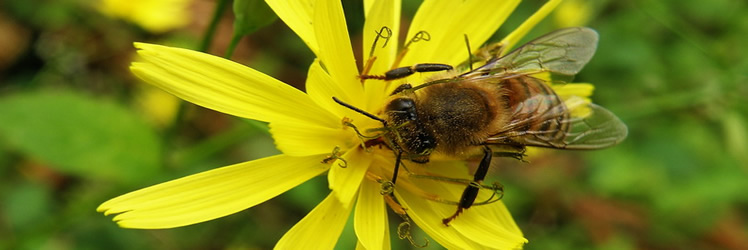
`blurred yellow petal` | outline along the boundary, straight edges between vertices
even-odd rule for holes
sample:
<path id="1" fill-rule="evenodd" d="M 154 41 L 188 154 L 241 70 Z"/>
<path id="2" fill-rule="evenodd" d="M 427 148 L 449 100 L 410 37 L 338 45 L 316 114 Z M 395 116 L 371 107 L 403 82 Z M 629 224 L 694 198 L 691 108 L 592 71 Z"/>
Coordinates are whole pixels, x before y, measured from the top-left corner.
<path id="1" fill-rule="evenodd" d="M 162 33 L 173 29 L 182 27 L 188 24 L 190 20 L 189 6 L 192 2 L 189 0 L 99 0 L 96 7 L 103 13 L 110 16 L 124 19 L 130 21 L 147 30 L 154 33 Z"/>
<path id="2" fill-rule="evenodd" d="M 171 124 L 176 116 L 180 100 L 174 96 L 166 92 L 151 85 L 143 84 L 139 84 L 137 90 L 136 101 L 138 110 L 144 113 L 146 118 L 152 123 L 158 127 L 161 128 L 165 127 Z"/>
<path id="3" fill-rule="evenodd" d="M 132 192 L 112 199 L 101 204 L 96 210 L 107 214 L 120 214 L 113 218 L 121 227 L 152 229 L 184 226 L 218 218 L 238 212 L 270 199 L 328 170 L 328 165 L 319 162 L 324 156 L 293 157 L 282 155 L 270 157 L 211 170 L 170 181 Z"/>
<path id="4" fill-rule="evenodd" d="M 357 138 L 351 133 L 345 133 L 340 129 L 341 125 L 336 128 L 331 128 L 296 122 L 272 122 L 269 127 L 277 148 L 286 155 L 295 156 L 302 156 L 320 154 L 330 154 L 335 147 L 348 148 L 358 143 Z M 316 160 L 320 162 L 323 158 Z"/>
<path id="5" fill-rule="evenodd" d="M 373 3 L 366 13 L 366 20 L 364 24 L 363 36 L 364 64 L 368 62 L 370 56 L 375 57 L 375 61 L 367 74 L 374 75 L 382 74 L 390 69 L 398 52 L 398 45 L 399 41 L 401 4 L 401 0 L 378 0 Z M 381 107 L 381 101 L 385 96 L 386 86 L 390 82 L 376 81 L 368 81 L 364 86 L 365 92 L 369 101 L 366 106 L 368 110 L 375 111 Z M 392 32 L 386 32 L 382 31 L 382 27 L 387 27 Z M 382 32 L 381 37 L 375 39 L 381 35 L 377 32 Z"/>
<path id="6" fill-rule="evenodd" d="M 267 3 L 284 23 L 290 27 L 307 45 L 316 55 L 319 49 L 315 35 L 312 19 L 316 0 L 266 0 Z"/>
<path id="7" fill-rule="evenodd" d="M 564 102 L 573 117 L 586 117 L 591 114 L 591 110 L 588 106 L 591 102 L 590 96 L 591 96 L 594 90 L 594 85 L 587 83 L 569 83 L 571 84 L 553 85 L 552 87 L 554 91 Z"/>
<path id="8" fill-rule="evenodd" d="M 322 64 L 332 78 L 340 87 L 346 95 L 345 101 L 354 106 L 359 107 L 364 107 L 366 98 L 363 93 L 363 89 L 358 78 L 358 71 L 351 46 L 341 2 L 337 1 L 320 1 L 316 3 L 314 16 L 315 32 L 319 47 L 319 53 L 317 54 Z"/>
<path id="9" fill-rule="evenodd" d="M 506 53 L 511 51 L 516 44 L 533 28 L 549 14 L 562 0 L 551 0 L 546 3 L 537 11 L 533 15 L 527 19 L 517 28 L 504 38 L 501 42 L 504 47 L 502 50 L 502 55 L 506 54 Z"/>
<path id="10" fill-rule="evenodd" d="M 583 26 L 587 24 L 591 16 L 591 3 L 587 1 L 573 0 L 566 0 L 558 6 L 558 9 L 554 13 L 554 20 L 559 27 L 574 27 Z"/>
<path id="11" fill-rule="evenodd" d="M 586 117 L 590 115 L 592 110 L 589 108 L 588 104 L 590 104 L 590 100 L 586 99 L 576 96 L 572 96 L 564 100 L 564 103 L 568 109 L 572 117 Z"/>
<path id="12" fill-rule="evenodd" d="M 403 61 L 403 65 L 408 65 L 425 62 L 443 63 L 455 65 L 468 59 L 467 48 L 465 44 L 464 35 L 468 36 L 471 49 L 475 51 L 486 42 L 519 4 L 519 0 L 498 1 L 478 0 L 470 0 L 459 3 L 449 3 L 453 8 L 432 8 L 427 5 L 445 5 L 439 1 L 425 2 L 422 6 L 425 10 L 437 12 L 435 14 L 427 13 L 423 14 L 422 18 L 434 18 L 424 20 L 414 20 L 414 26 L 418 22 L 419 26 L 413 27 L 409 30 L 409 36 L 405 39 L 409 39 L 417 32 L 421 30 L 429 32 L 431 36 L 431 41 L 419 42 Z M 419 8 L 418 19 L 421 10 Z"/>
<path id="13" fill-rule="evenodd" d="M 345 207 L 333 191 L 307 215 L 287 232 L 279 241 L 276 245 L 274 249 L 333 249 L 343 229 L 351 211 L 351 207 Z"/>
<path id="14" fill-rule="evenodd" d="M 359 148 L 355 148 L 347 152 L 342 157 L 343 160 L 337 160 L 332 166 L 328 174 L 328 180 L 329 186 L 339 198 L 343 206 L 348 207 L 350 206 L 349 201 L 352 201 L 354 196 L 358 193 L 360 186 L 365 174 L 369 167 L 373 159 L 368 152 L 359 149 Z M 340 165 L 346 166 L 342 168 Z"/>
<path id="15" fill-rule="evenodd" d="M 251 119 L 270 122 L 278 120 L 293 120 L 327 126 L 337 126 L 336 120 L 332 114 L 316 105 L 306 94 L 288 85 L 262 73 L 240 64 L 215 56 L 190 50 L 150 44 L 136 43 L 140 60 L 132 64 L 131 71 L 146 82 L 153 84 L 183 99 L 204 107 L 228 114 Z"/>
<path id="16" fill-rule="evenodd" d="M 553 84 L 552 88 L 556 94 L 560 97 L 565 100 L 572 96 L 582 97 L 583 98 L 587 98 L 591 96 L 594 90 L 594 85 L 587 83 L 568 83 L 570 84 L 554 85 Z"/>
<path id="17" fill-rule="evenodd" d="M 382 249 L 386 246 L 390 246 L 389 238 L 385 237 L 388 230 L 388 224 L 386 206 L 383 197 L 379 192 L 381 188 L 379 183 L 366 179 L 362 182 L 354 215 L 354 229 L 360 244 L 367 249 Z"/>

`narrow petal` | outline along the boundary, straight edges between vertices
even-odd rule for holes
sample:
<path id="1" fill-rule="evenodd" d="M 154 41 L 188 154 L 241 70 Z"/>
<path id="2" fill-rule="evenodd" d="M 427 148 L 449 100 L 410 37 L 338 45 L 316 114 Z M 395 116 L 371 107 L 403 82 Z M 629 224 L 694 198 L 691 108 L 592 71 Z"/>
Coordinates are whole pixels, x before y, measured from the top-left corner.
<path id="1" fill-rule="evenodd" d="M 448 249 L 477 249 L 480 247 L 470 241 L 465 239 L 452 227 L 445 227 L 441 222 L 442 219 L 448 216 L 448 205 L 444 204 L 440 204 L 427 200 L 423 197 L 409 192 L 396 192 L 395 193 L 398 200 L 402 206 L 408 209 L 408 213 L 411 219 L 425 232 L 441 245 Z M 439 212 L 436 211 L 438 208 Z"/>
<path id="2" fill-rule="evenodd" d="M 273 10 L 283 22 L 291 28 L 307 45 L 316 55 L 319 49 L 315 35 L 312 19 L 314 8 L 315 0 L 294 0 L 290 1 L 286 0 L 266 0 L 266 2 Z"/>
<path id="3" fill-rule="evenodd" d="M 383 249 L 384 246 L 390 246 L 389 238 L 385 238 L 388 227 L 387 212 L 383 197 L 380 193 L 380 185 L 374 181 L 368 180 L 364 180 L 361 185 L 355 210 L 354 219 L 354 228 L 359 242 L 366 249 Z"/>
<path id="4" fill-rule="evenodd" d="M 420 27 L 411 27 L 409 34 L 415 35 L 416 31 L 425 30 L 431 34 L 431 41 L 419 44 L 418 49 L 410 52 L 403 61 L 404 65 L 408 65 L 423 62 L 432 62 L 456 65 L 466 60 L 468 56 L 467 48 L 465 44 L 464 35 L 468 37 L 471 49 L 476 50 L 500 27 L 520 2 L 519 0 L 495 1 L 469 0 L 458 4 L 455 9 L 446 9 L 450 14 L 444 17 L 433 14 L 423 14 L 423 18 L 449 19 L 448 21 L 442 20 L 429 20 L 419 21 Z M 434 8 L 428 8 L 423 11 L 434 11 Z M 438 10 L 439 14 L 446 10 Z M 416 18 L 420 17 L 417 13 Z"/>
<path id="5" fill-rule="evenodd" d="M 378 1 L 376 0 L 364 0 L 363 2 L 364 12 L 366 15 L 370 11 L 375 1 Z"/>
<path id="6" fill-rule="evenodd" d="M 442 1 L 425 1 L 421 4 L 410 25 L 407 36 L 404 38 L 406 46 L 419 32 L 424 31 L 428 33 L 428 36 L 423 36 L 423 39 L 412 43 L 407 47 L 408 51 L 405 57 L 399 66 L 404 66 L 427 62 L 428 63 L 446 63 L 433 61 L 433 52 L 439 49 L 435 43 L 446 36 L 446 28 L 450 22 L 454 22 L 454 16 L 463 2 L 459 0 L 444 0 Z M 460 36 L 459 34 L 455 35 L 452 36 Z"/>
<path id="7" fill-rule="evenodd" d="M 346 116 L 352 111 L 334 102 L 332 97 L 336 97 L 341 100 L 350 100 L 354 99 L 347 92 L 343 90 L 342 85 L 337 84 L 334 80 L 323 68 L 319 60 L 315 60 L 309 68 L 306 84 L 306 91 L 310 98 L 316 102 L 320 106 L 340 117 Z"/>
<path id="8" fill-rule="evenodd" d="M 520 247 L 526 241 L 502 203 L 496 202 L 485 205 L 475 205 L 465 211 L 450 223 L 449 227 L 442 225 L 442 219 L 451 216 L 456 210 L 458 206 L 428 200 L 424 197 L 413 193 L 400 191 L 396 193 L 402 205 L 406 206 L 412 219 L 426 232 L 441 244 L 448 248 L 487 248 L 508 249 Z M 438 194 L 440 199 L 456 202 L 464 189 L 464 185 L 454 184 L 441 181 L 429 180 L 414 180 L 414 184 L 430 194 Z M 452 162 L 437 162 L 428 165 L 429 172 L 436 173 L 455 178 L 470 178 L 463 164 Z M 483 191 L 475 202 L 484 201 L 490 196 L 491 192 Z"/>
<path id="9" fill-rule="evenodd" d="M 449 249 L 476 249 L 480 247 L 471 241 L 464 238 L 452 227 L 446 227 L 441 223 L 442 219 L 450 215 L 449 213 L 454 212 L 455 206 L 431 201 L 426 199 L 425 195 L 438 195 L 440 199 L 454 201 L 458 198 L 453 193 L 440 182 L 435 180 L 408 178 L 399 182 L 395 192 L 396 197 L 402 206 L 407 209 L 409 216 L 420 228 L 443 246 Z M 425 168 L 437 170 L 447 170 L 445 171 L 433 171 L 442 176 L 447 176 L 455 178 L 468 178 L 469 176 L 463 163 L 457 162 L 451 162 L 435 161 L 428 164 Z M 421 173 L 421 170 L 411 166 L 411 171 L 417 171 L 414 173 Z M 456 185 L 452 185 L 452 189 L 460 189 Z M 438 167 L 442 165 L 446 167 Z"/>
<path id="10" fill-rule="evenodd" d="M 502 51 L 502 55 L 510 52 L 513 47 L 533 28 L 548 15 L 551 11 L 555 9 L 562 0 L 551 0 L 546 3 L 537 11 L 533 15 L 527 19 L 517 28 L 504 38 L 500 43 L 503 44 L 504 48 Z"/>
<path id="11" fill-rule="evenodd" d="M 390 238 L 390 234 L 389 230 L 385 230 L 385 234 L 383 244 L 381 249 L 386 250 L 390 250 L 391 248 Z M 356 248 L 354 249 L 358 250 L 373 249 L 371 248 L 367 248 L 362 244 L 360 240 L 357 243 Z"/>
<path id="12" fill-rule="evenodd" d="M 316 105 L 306 94 L 288 85 L 262 73 L 240 64 L 215 56 L 190 50 L 150 44 L 136 43 L 135 47 L 139 48 L 140 61 L 133 63 L 131 67 L 132 72 L 145 81 L 161 88 L 183 99 L 204 107 L 228 114 L 251 119 L 270 122 L 280 120 L 293 120 L 301 122 L 311 122 L 324 126 L 333 126 L 338 125 L 332 114 Z"/>
<path id="13" fill-rule="evenodd" d="M 113 218 L 121 227 L 150 229 L 163 228 L 170 228 L 194 224 L 236 213 L 272 198 L 328 170 L 327 164 L 321 164 L 319 160 L 325 156 L 293 157 L 278 155 L 270 157 L 211 170 L 156 185 L 129 193 L 112 199 L 101 204 L 96 210 L 107 214 L 120 214 Z"/>
<path id="14" fill-rule="evenodd" d="M 467 210 L 450 224 L 456 231 L 481 245 L 498 249 L 511 249 L 522 248 L 520 247 L 528 241 L 522 235 L 504 204 L 501 201 L 489 204 L 473 206 Z"/>
<path id="15" fill-rule="evenodd" d="M 363 107 L 365 98 L 361 84 L 357 77 L 358 73 L 349 37 L 341 3 L 338 1 L 318 1 L 315 6 L 314 20 L 315 32 L 319 47 L 319 52 L 317 54 L 323 65 L 333 79 L 342 89 L 350 99 L 344 100 L 357 107 Z"/>
<path id="16" fill-rule="evenodd" d="M 355 136 L 355 131 L 347 127 L 343 127 L 343 120 L 353 123 L 360 128 L 366 128 L 380 126 L 379 122 L 363 115 L 349 108 L 343 106 L 333 101 L 332 97 L 336 97 L 343 102 L 350 104 L 358 98 L 354 98 L 341 88 L 341 85 L 336 84 L 332 78 L 323 68 L 319 60 L 315 60 L 310 67 L 308 75 L 306 89 L 310 98 L 318 105 L 340 117 L 337 128 L 342 127 L 349 132 L 339 134 L 338 137 L 346 135 Z M 376 102 L 380 107 L 383 97 L 382 85 L 378 82 L 373 82 L 370 84 L 379 89 L 379 99 L 372 96 L 366 96 L 371 102 Z M 340 128 L 336 131 L 341 132 Z M 354 145 L 347 144 L 349 147 Z"/>
<path id="17" fill-rule="evenodd" d="M 270 130 L 277 148 L 286 155 L 293 156 L 301 156 L 323 154 L 330 154 L 336 146 L 345 149 L 357 146 L 358 140 L 353 133 L 347 133 L 341 129 L 342 125 L 340 123 L 337 128 L 331 128 L 296 122 L 275 122 L 270 124 Z M 324 157 L 317 160 L 321 161 Z"/>
<path id="18" fill-rule="evenodd" d="M 363 39 L 364 63 L 368 63 L 371 57 L 376 58 L 367 74 L 372 74 L 377 75 L 382 74 L 391 68 L 397 54 L 399 38 L 399 27 L 401 8 L 401 0 L 380 0 L 373 2 L 371 7 L 367 9 L 363 33 L 364 41 Z M 369 102 L 366 106 L 368 110 L 375 110 L 381 106 L 381 102 L 384 98 L 387 81 L 370 81 L 363 85 Z M 383 32 L 382 27 L 388 27 L 391 32 Z"/>
<path id="19" fill-rule="evenodd" d="M 332 166 L 329 172 L 328 177 L 329 186 L 339 198 L 343 205 L 347 207 L 351 204 L 345 201 L 351 201 L 358 191 L 364 176 L 370 165 L 373 158 L 369 155 L 372 154 L 356 148 L 345 153 L 342 157 L 343 160 L 337 160 Z"/>
<path id="20" fill-rule="evenodd" d="M 351 206 L 345 207 L 334 192 L 329 195 L 299 222 L 290 229 L 276 244 L 275 249 L 333 249 L 345 225 L 351 211 Z"/>

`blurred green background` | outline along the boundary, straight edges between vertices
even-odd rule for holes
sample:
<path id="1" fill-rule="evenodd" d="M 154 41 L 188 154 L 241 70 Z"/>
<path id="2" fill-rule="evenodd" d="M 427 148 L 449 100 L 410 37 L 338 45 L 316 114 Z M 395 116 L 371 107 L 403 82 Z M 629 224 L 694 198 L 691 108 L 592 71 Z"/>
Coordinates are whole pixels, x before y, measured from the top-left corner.
<path id="1" fill-rule="evenodd" d="M 327 194 L 326 176 L 318 177 L 270 201 L 234 215 L 187 227 L 164 230 L 125 230 L 94 210 L 101 202 L 127 192 L 186 175 L 277 153 L 264 124 L 243 120 L 185 103 L 136 80 L 128 71 L 135 40 L 197 49 L 207 47 L 209 53 L 224 56 L 232 40 L 234 14 L 229 1 L 219 16 L 212 41 L 205 40 L 217 3 L 205 0 L 124 1 L 40 0 L 0 2 L 0 249 L 268 249 Z M 506 187 L 505 201 L 530 242 L 526 249 L 748 249 L 748 59 L 748 4 L 742 0 L 684 1 L 633 0 L 629 1 L 566 1 L 527 37 L 531 38 L 564 26 L 590 26 L 601 34 L 598 52 L 576 80 L 597 85 L 593 100 L 614 112 L 629 126 L 629 137 L 615 148 L 589 152 L 543 151 L 530 158 L 530 163 L 507 162 L 499 168 L 499 179 Z M 257 30 L 239 41 L 231 58 L 295 86 L 302 86 L 313 55 L 283 23 L 263 16 L 256 28 L 245 26 L 247 33 Z M 344 4 L 355 49 L 361 48 L 362 4 L 351 1 Z M 492 41 L 497 41 L 544 3 L 525 0 Z M 352 249 L 356 240 L 350 224 L 337 245 L 341 249 Z M 407 24 L 420 2 L 411 0 L 403 5 L 403 24 Z M 393 236 L 394 249 L 412 248 L 408 243 Z M 401 220 L 391 215 L 391 227 Z"/>

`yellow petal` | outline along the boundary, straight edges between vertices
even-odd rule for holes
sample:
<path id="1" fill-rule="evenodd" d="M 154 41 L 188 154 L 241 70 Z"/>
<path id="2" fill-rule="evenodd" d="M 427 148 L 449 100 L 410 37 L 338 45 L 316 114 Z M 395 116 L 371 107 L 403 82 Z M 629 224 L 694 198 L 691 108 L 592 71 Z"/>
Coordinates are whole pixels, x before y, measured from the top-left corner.
<path id="1" fill-rule="evenodd" d="M 410 29 L 409 36 L 405 39 L 410 39 L 417 31 L 424 30 L 431 34 L 431 40 L 417 45 L 417 49 L 410 52 L 403 61 L 404 66 L 421 62 L 447 63 L 445 64 L 456 65 L 468 58 L 467 48 L 465 44 L 464 35 L 468 36 L 471 49 L 475 52 L 499 28 L 520 2 L 519 0 L 499 1 L 475 0 L 469 0 L 458 4 L 448 3 L 451 8 L 431 7 L 423 10 L 437 12 L 437 14 L 423 14 L 422 18 L 433 18 L 417 22 L 421 25 Z M 424 2 L 424 5 L 443 5 L 442 1 L 432 1 L 437 3 Z M 422 10 L 420 9 L 415 18 L 419 18 Z"/>
<path id="2" fill-rule="evenodd" d="M 292 157 L 280 155 L 270 157 L 211 170 L 155 185 L 114 198 L 101 204 L 96 210 L 107 214 L 120 214 L 113 218 L 121 227 L 150 229 L 161 228 L 170 228 L 194 224 L 236 213 L 272 198 L 326 171 L 328 166 L 319 162 L 325 156 Z"/>
<path id="3" fill-rule="evenodd" d="M 319 60 L 315 60 L 310 67 L 306 83 L 306 91 L 310 98 L 314 100 L 318 105 L 332 112 L 339 117 L 344 117 L 352 111 L 338 104 L 333 101 L 332 97 L 336 97 L 341 100 L 352 100 L 353 98 L 336 83 L 332 78 L 322 67 Z"/>
<path id="4" fill-rule="evenodd" d="M 456 231 L 483 246 L 501 249 L 513 249 L 520 248 L 528 241 L 522 235 L 503 202 L 500 201 L 486 205 L 479 205 L 473 206 L 465 211 L 452 222 L 450 226 L 455 228 Z"/>
<path id="5" fill-rule="evenodd" d="M 359 243 L 366 249 L 383 249 L 384 246 L 390 246 L 389 238 L 385 237 L 388 230 L 388 224 L 386 207 L 384 202 L 383 197 L 380 193 L 380 185 L 374 181 L 368 180 L 363 180 L 356 205 L 354 217 L 354 227 Z"/>
<path id="6" fill-rule="evenodd" d="M 405 192 L 401 189 L 396 193 L 403 206 L 407 207 L 411 218 L 426 232 L 445 247 L 462 249 L 489 248 L 508 249 L 520 247 L 526 241 L 504 206 L 500 201 L 486 205 L 475 205 L 466 210 L 450 223 L 449 227 L 442 225 L 442 219 L 451 216 L 457 210 L 457 206 L 428 200 L 423 196 L 409 192 Z M 417 186 L 431 194 L 436 194 L 443 200 L 457 202 L 466 185 L 448 183 L 443 181 L 429 180 L 416 180 L 409 178 Z M 451 162 L 435 162 L 428 165 L 429 172 L 456 178 L 471 178 L 465 170 L 465 166 L 461 163 Z M 492 193 L 487 190 L 483 190 L 475 202 L 485 201 Z"/>
<path id="7" fill-rule="evenodd" d="M 379 122 L 363 115 L 353 110 L 343 106 L 333 101 L 332 97 L 336 97 L 342 101 L 349 104 L 355 99 L 340 87 L 340 85 L 336 84 L 330 75 L 323 69 L 318 60 L 315 60 L 310 67 L 308 75 L 306 88 L 309 96 L 315 103 L 338 116 L 337 131 L 340 132 L 339 128 L 343 127 L 343 119 L 354 123 L 360 128 L 364 128 L 380 126 Z M 380 107 L 383 98 L 381 94 L 378 100 L 373 96 L 366 96 L 371 102 L 376 102 Z M 347 131 L 339 136 L 347 135 L 352 136 L 356 135 L 352 129 L 345 127 Z M 380 88 L 378 92 L 382 93 L 382 85 L 377 82 L 371 82 L 373 86 Z M 344 144 L 337 144 L 342 146 Z M 349 146 L 353 145 L 345 144 Z"/>
<path id="8" fill-rule="evenodd" d="M 340 1 L 318 1 L 315 6 L 314 20 L 315 34 L 319 47 L 319 51 L 317 54 L 322 64 L 335 82 L 351 99 L 343 100 L 356 107 L 364 107 L 364 100 L 363 89 L 357 76 L 358 72 L 352 49 L 350 42 L 342 7 Z"/>
<path id="9" fill-rule="evenodd" d="M 315 35 L 312 19 L 314 8 L 315 0 L 266 0 L 266 2 L 278 16 L 282 20 L 300 37 L 316 55 L 319 49 Z"/>
<path id="10" fill-rule="evenodd" d="M 342 125 L 338 125 L 338 128 L 331 128 L 318 126 L 311 124 L 292 122 L 274 122 L 269 125 L 272 136 L 278 149 L 285 154 L 291 156 L 302 156 L 320 154 L 330 154 L 336 146 L 345 149 L 357 145 L 358 141 L 353 133 L 347 133 L 341 129 Z M 324 157 L 317 160 L 321 161 Z"/>
<path id="11" fill-rule="evenodd" d="M 390 239 L 390 235 L 389 230 L 385 230 L 384 242 L 381 249 L 386 250 L 390 250 L 391 248 Z M 356 250 L 363 250 L 368 249 L 363 245 L 362 244 L 360 240 L 358 242 L 357 240 Z M 370 249 L 372 248 L 367 248 Z"/>
<path id="12" fill-rule="evenodd" d="M 387 71 L 391 68 L 398 50 L 401 4 L 400 0 L 381 0 L 371 3 L 371 7 L 367 9 L 363 33 L 364 64 L 368 62 L 371 55 L 376 58 L 368 74 L 380 75 Z M 369 101 L 366 108 L 373 111 L 381 107 L 381 102 L 384 98 L 386 86 L 387 82 L 383 81 L 369 80 L 364 84 L 364 88 Z M 390 28 L 391 33 L 384 32 L 380 29 L 384 27 Z M 382 32 L 382 36 L 389 36 L 389 38 L 380 37 L 378 40 L 378 32 Z M 374 44 L 376 38 L 376 44 Z"/>
<path id="13" fill-rule="evenodd" d="M 521 39 L 538 23 L 546 17 L 562 0 L 551 0 L 546 3 L 537 11 L 533 15 L 527 19 L 517 28 L 508 35 L 500 42 L 504 47 L 502 50 L 502 55 L 503 55 L 510 51 L 519 41 Z"/>
<path id="14" fill-rule="evenodd" d="M 358 148 L 355 148 L 345 153 L 342 157 L 345 161 L 337 160 L 332 166 L 329 172 L 328 177 L 329 186 L 339 198 L 343 205 L 347 207 L 351 205 L 349 203 L 358 191 L 364 176 L 370 165 L 373 158 L 369 155 L 372 154 Z M 346 166 L 346 167 L 339 166 L 339 164 Z"/>
<path id="15" fill-rule="evenodd" d="M 418 63 L 446 63 L 442 62 L 432 61 L 433 52 L 439 49 L 435 43 L 440 39 L 444 39 L 446 31 L 444 27 L 448 27 L 449 23 L 454 21 L 454 16 L 463 2 L 459 0 L 444 0 L 442 1 L 424 1 L 420 6 L 415 15 L 409 28 L 407 36 L 404 38 L 406 45 L 419 32 L 424 31 L 429 34 L 426 39 L 411 43 L 408 47 L 408 51 L 400 66 L 406 66 Z M 461 36 L 459 33 L 453 36 Z"/>
<path id="16" fill-rule="evenodd" d="M 441 222 L 443 218 L 447 217 L 448 212 L 447 205 L 443 204 L 439 204 L 427 200 L 423 197 L 409 192 L 401 192 L 395 191 L 396 196 L 401 205 L 408 209 L 408 213 L 411 219 L 425 232 L 445 248 L 450 249 L 477 249 L 480 247 L 471 241 L 467 240 L 452 227 L 445 227 Z M 440 213 L 434 210 L 439 209 Z M 455 206 L 450 206 L 453 210 Z"/>
<path id="17" fill-rule="evenodd" d="M 299 222 L 290 229 L 276 244 L 275 249 L 333 249 L 343 229 L 351 211 L 351 207 L 345 207 L 334 192 L 329 195 Z"/>
<path id="18" fill-rule="evenodd" d="M 145 81 L 155 85 L 183 99 L 204 107 L 228 114 L 246 118 L 269 122 L 281 120 L 292 120 L 302 122 L 310 122 L 324 126 L 337 126 L 338 123 L 332 114 L 316 105 L 306 94 L 288 85 L 262 73 L 240 64 L 215 56 L 190 50 L 150 44 L 136 43 L 140 60 L 132 64 L 131 69 L 133 73 Z"/>

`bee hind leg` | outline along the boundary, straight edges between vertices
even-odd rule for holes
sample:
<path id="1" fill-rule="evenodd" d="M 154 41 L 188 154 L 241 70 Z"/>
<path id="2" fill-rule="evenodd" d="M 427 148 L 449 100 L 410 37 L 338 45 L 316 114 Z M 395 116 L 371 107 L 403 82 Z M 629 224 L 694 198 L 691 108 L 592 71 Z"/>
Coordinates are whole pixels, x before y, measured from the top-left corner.
<path id="1" fill-rule="evenodd" d="M 451 221 L 453 220 L 466 209 L 470 208 L 474 203 L 478 195 L 479 190 L 482 185 L 481 182 L 484 180 L 490 166 L 493 154 L 492 150 L 488 146 L 484 146 L 483 149 L 484 154 L 474 175 L 473 181 L 465 188 L 458 204 L 457 211 L 451 216 L 443 219 L 442 221 L 445 226 L 448 226 Z"/>
<path id="2" fill-rule="evenodd" d="M 524 146 L 502 145 L 490 145 L 493 150 L 493 156 L 498 157 L 503 157 L 512 158 L 518 160 L 522 162 L 528 162 L 524 160 L 526 149 Z"/>

